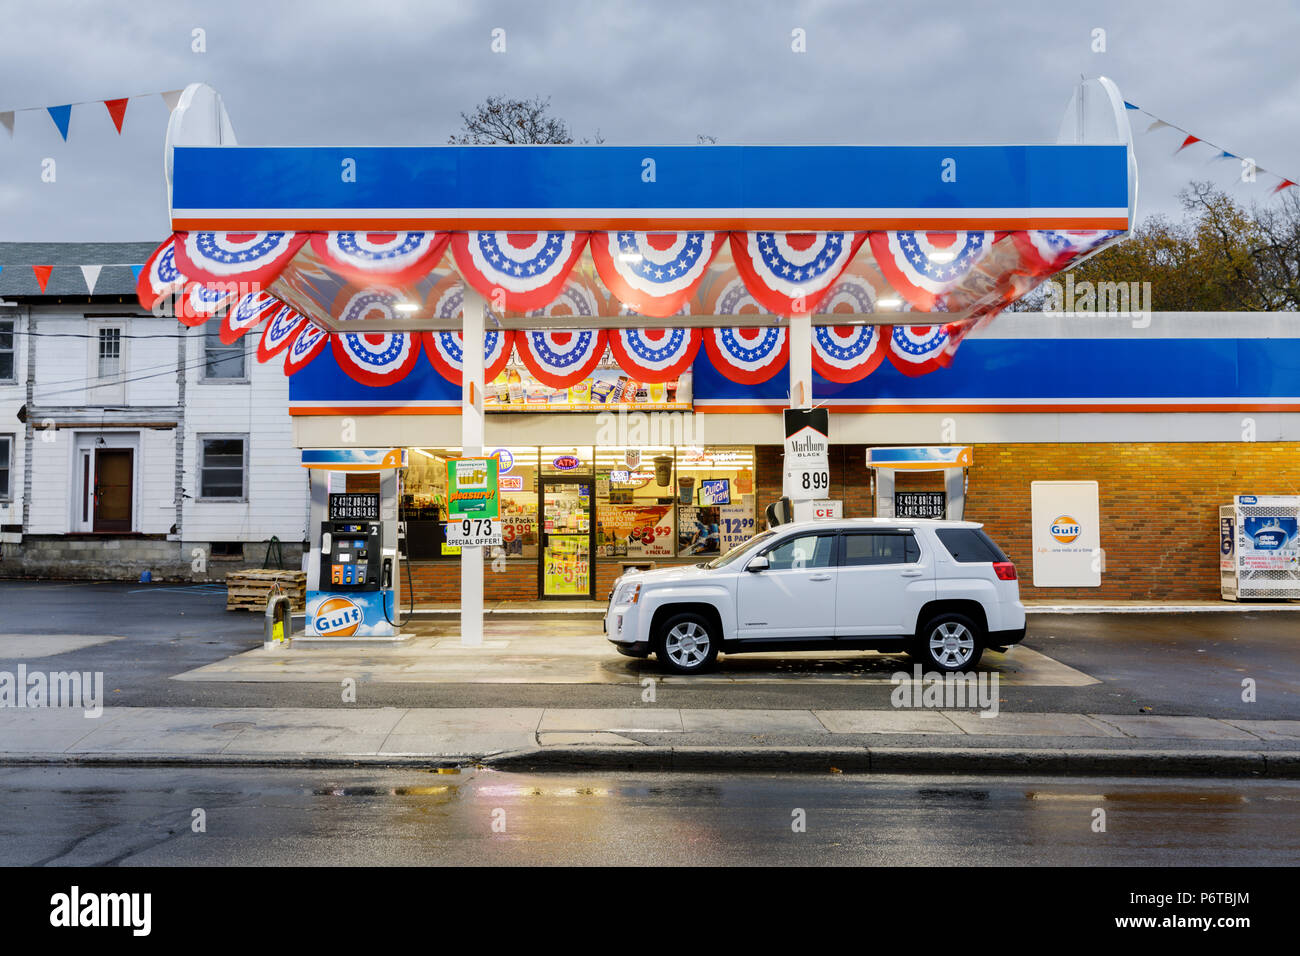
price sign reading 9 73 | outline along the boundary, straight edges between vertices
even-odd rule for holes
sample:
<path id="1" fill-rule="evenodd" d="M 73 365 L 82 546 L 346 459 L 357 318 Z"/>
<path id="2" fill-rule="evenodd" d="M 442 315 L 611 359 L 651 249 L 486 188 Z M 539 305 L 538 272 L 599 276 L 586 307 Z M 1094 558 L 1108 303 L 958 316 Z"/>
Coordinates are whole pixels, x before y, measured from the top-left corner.
<path id="1" fill-rule="evenodd" d="M 502 546 L 502 532 L 500 520 L 492 518 L 466 518 L 448 522 L 446 526 L 446 544 L 464 547 L 495 546 Z"/>

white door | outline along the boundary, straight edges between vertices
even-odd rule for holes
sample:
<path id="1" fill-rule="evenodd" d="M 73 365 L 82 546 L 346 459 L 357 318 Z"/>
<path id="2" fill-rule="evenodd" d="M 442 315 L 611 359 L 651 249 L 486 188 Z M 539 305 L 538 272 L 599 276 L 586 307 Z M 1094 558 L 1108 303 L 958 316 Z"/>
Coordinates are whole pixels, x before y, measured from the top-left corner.
<path id="1" fill-rule="evenodd" d="M 917 612 L 923 604 L 934 599 L 936 590 L 933 556 L 923 553 L 915 535 L 910 532 L 846 532 L 843 536 L 841 565 L 838 572 L 835 633 L 837 637 L 912 634 L 915 629 Z"/>
<path id="2" fill-rule="evenodd" d="M 834 632 L 836 594 L 835 533 L 808 533 L 784 540 L 765 552 L 770 567 L 756 572 L 741 571 L 737 589 L 737 636 L 743 639 L 770 639 L 806 637 L 832 637 Z"/>

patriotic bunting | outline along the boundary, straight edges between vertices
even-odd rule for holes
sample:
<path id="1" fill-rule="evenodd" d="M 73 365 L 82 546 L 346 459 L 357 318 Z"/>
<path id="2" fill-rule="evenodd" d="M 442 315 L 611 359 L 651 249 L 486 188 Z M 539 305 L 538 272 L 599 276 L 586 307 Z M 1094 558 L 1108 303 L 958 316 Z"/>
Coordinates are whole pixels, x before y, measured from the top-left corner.
<path id="1" fill-rule="evenodd" d="M 523 312 L 547 306 L 561 291 L 587 240 L 587 234 L 561 231 L 528 233 L 472 231 L 452 235 L 451 244 L 457 266 L 464 279 L 496 309 Z"/>
<path id="2" fill-rule="evenodd" d="M 692 297 L 726 236 L 722 233 L 699 231 L 671 233 L 620 232 L 597 232 L 590 239 L 592 256 L 597 271 L 606 288 L 631 311 L 644 316 L 666 317 L 676 314 Z"/>
<path id="3" fill-rule="evenodd" d="M 183 292 L 176 300 L 176 318 L 184 325 L 194 327 L 202 324 L 212 317 L 221 313 L 235 304 L 242 297 L 236 283 L 223 283 L 210 286 L 203 283 L 193 282 L 185 286 Z"/>
<path id="4" fill-rule="evenodd" d="M 919 376 L 948 365 L 950 360 L 948 352 L 949 334 L 945 326 L 894 326 L 890 335 L 888 353 L 892 364 L 907 376 Z"/>
<path id="5" fill-rule="evenodd" d="M 736 267 L 753 297 L 771 312 L 783 315 L 806 314 L 814 312 L 826 292 L 848 265 L 865 238 L 865 233 L 819 232 L 814 233 L 739 232 L 731 234 L 731 248 Z"/>
<path id="6" fill-rule="evenodd" d="M 566 388 L 589 376 L 595 369 L 603 356 L 606 345 L 606 330 L 582 330 L 578 331 L 531 331 L 521 333 L 516 341 L 516 347 L 525 366 L 538 381 L 553 388 Z"/>
<path id="7" fill-rule="evenodd" d="M 884 359 L 886 352 L 884 342 L 890 339 L 892 330 L 890 326 L 815 326 L 812 337 L 812 363 L 814 371 L 830 381 L 844 383 L 859 381 L 872 373 Z"/>
<path id="8" fill-rule="evenodd" d="M 308 364 L 324 349 L 329 339 L 329 333 L 312 322 L 308 321 L 302 325 L 287 352 L 284 364 L 285 375 L 293 375 Z"/>
<path id="9" fill-rule="evenodd" d="M 354 380 L 370 386 L 383 386 L 402 380 L 413 369 L 420 353 L 420 337 L 418 333 L 381 331 L 386 327 L 381 320 L 370 323 L 376 331 L 331 335 L 330 342 L 333 354 L 340 368 Z M 352 288 L 344 291 L 335 302 L 331 312 L 342 322 L 397 319 L 399 315 L 394 307 L 407 298 L 399 289 L 383 286 L 374 286 L 361 289 Z"/>
<path id="10" fill-rule="evenodd" d="M 937 311 L 944 294 L 954 288 L 979 262 L 992 246 L 996 238 L 993 232 L 933 232 L 890 231 L 871 233 L 870 245 L 878 266 L 886 279 L 913 307 L 925 311 Z"/>
<path id="11" fill-rule="evenodd" d="M 265 328 L 257 350 L 258 361 L 265 363 L 285 349 L 293 340 L 297 332 L 308 319 L 288 306 L 281 306 L 271 317 Z"/>
<path id="12" fill-rule="evenodd" d="M 219 338 L 221 342 L 228 345 L 232 344 L 256 326 L 272 310 L 283 305 L 280 301 L 268 293 L 260 291 L 244 295 L 233 307 L 228 310 L 222 321 L 219 332 Z"/>
<path id="13" fill-rule="evenodd" d="M 348 280 L 363 285 L 380 282 L 395 285 L 404 285 L 422 278 L 435 268 L 445 251 L 450 238 L 450 233 L 424 232 L 389 233 L 330 232 L 312 234 L 311 247 L 325 264 Z"/>
<path id="14" fill-rule="evenodd" d="M 455 385 L 462 385 L 463 357 L 463 333 L 459 331 L 423 332 L 423 345 L 425 354 L 431 363 L 446 380 Z M 516 333 L 509 330 L 486 330 L 484 348 L 484 382 L 492 382 L 506 366 L 513 351 Z"/>
<path id="15" fill-rule="evenodd" d="M 174 244 L 172 239 L 168 239 L 150 256 L 137 279 L 137 295 L 141 305 L 146 310 L 152 310 L 159 299 L 178 292 L 183 289 L 187 279 L 176 266 Z"/>
<path id="16" fill-rule="evenodd" d="M 704 330 L 704 346 L 714 368 L 730 380 L 740 383 L 753 384 L 767 381 L 784 368 L 788 360 L 789 347 L 787 329 L 770 327 L 749 328 L 712 328 Z"/>
<path id="17" fill-rule="evenodd" d="M 136 96 L 98 100 L 82 101 L 52 106 L 45 106 L 0 110 L 0 124 L 12 137 L 15 127 L 15 114 L 22 112 L 41 112 L 46 114 L 54 124 L 62 139 L 67 142 L 69 132 L 72 107 L 93 104 L 101 104 L 105 107 L 118 134 L 121 134 L 127 106 L 130 100 L 153 94 L 145 93 Z M 162 96 L 170 111 L 174 110 L 178 102 L 181 90 L 155 94 Z"/>
<path id="18" fill-rule="evenodd" d="M 175 235 L 176 262 L 179 269 L 191 279 L 208 282 L 224 282 L 232 280 L 268 287 L 307 240 L 308 235 L 289 232 L 253 232 L 237 233 L 199 232 L 180 232 Z"/>
<path id="19" fill-rule="evenodd" d="M 1046 275 L 1059 271 L 1074 259 L 1086 254 L 1111 239 L 1123 233 L 1107 230 L 1081 231 L 1030 230 L 1013 232 L 1012 240 L 1022 255 L 1022 262 L 1031 275 Z"/>
<path id="20" fill-rule="evenodd" d="M 639 381 L 652 383 L 674 381 L 691 366 L 703 341 L 703 329 L 618 329 L 610 331 L 608 337 L 610 351 L 621 368 Z"/>

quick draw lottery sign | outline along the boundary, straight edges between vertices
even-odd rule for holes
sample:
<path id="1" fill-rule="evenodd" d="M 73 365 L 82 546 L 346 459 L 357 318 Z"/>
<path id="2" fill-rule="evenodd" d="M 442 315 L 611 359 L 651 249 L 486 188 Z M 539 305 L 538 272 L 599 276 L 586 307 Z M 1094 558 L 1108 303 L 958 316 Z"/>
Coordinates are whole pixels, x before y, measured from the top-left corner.
<path id="1" fill-rule="evenodd" d="M 461 546 L 501 546 L 502 538 L 499 516 L 499 461 L 495 458 L 452 458 L 447 461 L 447 483 L 448 521 L 446 529 L 446 544 Z"/>

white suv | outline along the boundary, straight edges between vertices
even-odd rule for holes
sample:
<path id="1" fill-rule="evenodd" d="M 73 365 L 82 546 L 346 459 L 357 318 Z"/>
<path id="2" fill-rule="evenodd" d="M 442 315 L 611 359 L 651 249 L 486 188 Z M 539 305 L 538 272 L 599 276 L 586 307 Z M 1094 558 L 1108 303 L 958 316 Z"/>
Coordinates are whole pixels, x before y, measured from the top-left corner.
<path id="1" fill-rule="evenodd" d="M 1024 639 L 1026 629 L 1025 607 L 1020 602 L 1016 568 L 976 522 L 878 518 L 808 521 L 785 524 L 763 532 L 724 555 L 704 564 L 627 573 L 615 581 L 604 620 L 605 635 L 622 654 L 642 658 L 653 651 L 662 667 L 677 673 L 699 673 L 714 663 L 717 654 L 785 650 L 866 649 L 908 652 L 928 669 L 950 672 L 973 668 L 985 647 L 1001 650 Z"/>

